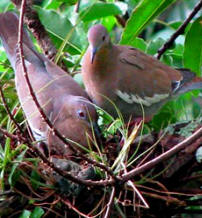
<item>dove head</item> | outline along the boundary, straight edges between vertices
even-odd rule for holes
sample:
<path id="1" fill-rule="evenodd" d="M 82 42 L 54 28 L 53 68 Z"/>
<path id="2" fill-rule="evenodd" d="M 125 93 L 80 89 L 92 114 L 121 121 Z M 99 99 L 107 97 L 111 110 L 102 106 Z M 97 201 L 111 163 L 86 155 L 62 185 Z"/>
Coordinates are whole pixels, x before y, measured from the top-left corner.
<path id="1" fill-rule="evenodd" d="M 89 100 L 83 97 L 79 96 L 67 96 L 69 97 L 63 99 L 63 105 L 60 110 L 58 108 L 57 113 L 57 117 L 54 122 L 54 125 L 65 137 L 76 143 L 69 143 L 73 145 L 73 147 L 77 143 L 87 148 L 91 145 L 94 138 L 93 134 L 99 142 L 100 138 L 100 133 L 99 128 L 97 124 L 98 115 L 97 114 L 95 108 Z M 57 143 L 60 144 L 62 143 Z"/>
<path id="2" fill-rule="evenodd" d="M 90 122 L 97 122 L 97 118 L 98 118 L 95 108 L 89 100 L 83 97 L 79 96 L 73 96 L 71 100 L 71 98 L 68 100 L 69 102 L 68 108 L 69 116 L 76 120 L 77 119 L 81 121 L 84 121 L 90 124 Z"/>
<path id="3" fill-rule="evenodd" d="M 103 25 L 99 24 L 97 24 L 90 28 L 88 34 L 88 40 L 90 44 L 91 50 L 91 61 L 93 64 L 93 61 L 97 52 L 102 48 L 104 47 L 108 47 L 110 43 L 110 37 L 106 29 Z"/>

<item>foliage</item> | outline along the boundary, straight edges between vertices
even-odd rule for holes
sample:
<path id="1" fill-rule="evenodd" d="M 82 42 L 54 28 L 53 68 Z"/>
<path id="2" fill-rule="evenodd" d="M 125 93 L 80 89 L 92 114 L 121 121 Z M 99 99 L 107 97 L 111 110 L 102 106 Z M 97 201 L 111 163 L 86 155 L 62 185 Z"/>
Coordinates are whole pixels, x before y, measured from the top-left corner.
<path id="1" fill-rule="evenodd" d="M 181 1 L 171 0 L 124 0 L 120 1 L 110 0 L 101 1 L 95 0 L 82 0 L 80 4 L 78 14 L 75 10 L 77 0 L 46 0 L 42 1 L 35 1 L 34 9 L 37 11 L 41 22 L 46 29 L 53 43 L 58 50 L 55 60 L 56 63 L 61 63 L 60 59 L 65 63 L 76 81 L 83 86 L 82 82 L 82 78 L 79 72 L 81 67 L 81 60 L 85 52 L 88 45 L 87 38 L 87 32 L 89 27 L 97 23 L 102 23 L 109 31 L 113 42 L 123 44 L 131 45 L 151 55 L 156 56 L 159 49 L 177 29 L 184 21 L 197 2 L 197 0 L 190 1 L 188 0 Z M 185 33 L 179 36 L 172 47 L 167 50 L 161 58 L 161 61 L 174 68 L 189 68 L 199 76 L 202 76 L 202 17 L 198 15 L 194 17 L 185 30 Z M 144 126 L 143 132 L 147 133 L 153 130 L 158 131 L 166 127 L 171 123 L 175 123 L 181 121 L 192 121 L 201 115 L 202 95 L 202 91 L 192 91 L 171 101 L 165 105 L 149 124 Z M 0 183 L 2 191 L 6 187 L 11 187 L 15 186 L 23 172 L 20 164 L 27 161 L 26 153 L 27 149 L 25 145 L 14 147 L 9 138 L 0 146 Z M 0 76 L 1 82 L 9 108 L 15 116 L 18 122 L 24 123 L 24 119 L 18 103 L 13 80 L 14 74 L 4 52 L 2 46 L 0 49 Z M 127 157 L 128 148 L 134 138 L 127 137 L 127 131 L 120 117 L 118 120 L 114 120 L 100 109 L 100 115 L 99 124 L 102 129 L 105 138 L 115 135 L 118 130 L 125 139 L 125 143 L 113 166 L 116 173 L 122 167 L 121 164 Z M 40 181 L 36 182 L 39 176 L 36 167 L 39 162 L 35 159 L 29 159 L 29 163 L 32 169 L 27 175 L 31 180 L 32 186 L 37 187 L 41 185 Z M 0 123 L 11 133 L 15 131 L 14 127 L 4 108 L 3 103 L 0 106 Z M 26 209 L 21 213 L 20 217 L 42 217 L 45 211 L 40 207 L 31 207 L 30 211 Z M 0 12 L 11 10 L 16 10 L 11 2 L 7 0 L 0 0 Z M 99 155 L 91 154 L 96 159 L 105 163 L 105 156 L 101 157 Z M 124 27 L 120 20 L 124 20 L 129 17 Z M 130 159 L 130 163 L 137 160 L 135 159 Z M 97 174 L 103 175 L 101 171 Z M 46 188 L 47 184 L 43 183 Z"/>

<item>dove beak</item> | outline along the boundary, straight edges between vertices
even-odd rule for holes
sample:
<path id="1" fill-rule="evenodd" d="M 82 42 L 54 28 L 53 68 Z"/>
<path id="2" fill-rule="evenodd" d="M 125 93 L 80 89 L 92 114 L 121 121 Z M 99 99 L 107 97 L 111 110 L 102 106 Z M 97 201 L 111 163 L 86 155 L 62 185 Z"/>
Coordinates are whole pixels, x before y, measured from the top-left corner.
<path id="1" fill-rule="evenodd" d="M 92 48 L 91 59 L 91 63 L 92 65 L 97 51 L 98 50 L 97 47 L 93 47 L 95 48 Z"/>

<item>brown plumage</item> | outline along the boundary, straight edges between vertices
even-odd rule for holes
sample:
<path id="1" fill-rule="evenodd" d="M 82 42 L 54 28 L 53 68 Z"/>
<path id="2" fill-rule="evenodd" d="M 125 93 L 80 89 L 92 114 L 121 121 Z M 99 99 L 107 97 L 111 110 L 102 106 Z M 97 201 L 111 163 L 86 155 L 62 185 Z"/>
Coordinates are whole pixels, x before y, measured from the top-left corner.
<path id="1" fill-rule="evenodd" d="M 87 147 L 88 145 L 86 134 L 92 137 L 91 121 L 96 127 L 97 117 L 95 109 L 90 102 L 86 93 L 70 76 L 56 65 L 50 61 L 43 55 L 36 52 L 32 43 L 26 31 L 24 29 L 23 36 L 23 47 L 25 59 L 25 62 L 30 81 L 39 102 L 44 111 L 55 127 L 59 132 L 67 138 L 80 144 Z M 34 136 L 37 141 L 43 141 L 49 145 L 50 152 L 67 156 L 71 155 L 72 151 L 69 147 L 64 145 L 61 140 L 54 135 L 47 125 L 42 119 L 38 110 L 30 95 L 29 91 L 23 72 L 22 65 L 19 59 L 19 55 L 17 51 L 18 27 L 19 19 L 14 13 L 8 12 L 0 15 L 0 36 L 9 59 L 15 72 L 15 79 L 17 92 L 21 104 L 25 114 Z M 76 146 L 73 142 L 72 145 Z"/>
<path id="2" fill-rule="evenodd" d="M 160 107 L 172 97 L 189 90 L 202 88 L 202 78 L 196 78 L 193 73 L 192 73 L 187 70 L 176 70 L 162 63 L 156 59 L 132 47 L 116 45 L 112 44 L 106 28 L 99 24 L 92 27 L 91 28 L 88 33 L 89 47 L 84 57 L 82 67 L 83 80 L 87 91 L 89 95 L 97 105 L 105 110 L 113 116 L 117 118 L 117 113 L 113 105 L 110 103 L 109 99 L 114 102 L 121 112 L 126 121 L 132 118 L 142 117 L 142 108 L 140 104 L 144 107 L 145 114 L 147 118 L 151 118 L 160 108 Z"/>

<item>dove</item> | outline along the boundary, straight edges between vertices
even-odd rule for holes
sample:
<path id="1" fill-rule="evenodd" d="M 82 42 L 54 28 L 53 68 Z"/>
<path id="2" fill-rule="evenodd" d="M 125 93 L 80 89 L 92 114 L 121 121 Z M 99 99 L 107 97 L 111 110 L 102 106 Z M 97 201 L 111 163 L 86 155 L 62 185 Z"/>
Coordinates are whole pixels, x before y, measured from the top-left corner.
<path id="1" fill-rule="evenodd" d="M 83 58 L 82 65 L 82 75 L 84 84 L 87 92 L 95 104 L 107 112 L 115 118 L 119 117 L 115 107 L 115 106 L 119 109 L 126 123 L 127 122 L 132 119 L 138 120 L 143 118 L 143 109 L 145 116 L 145 121 L 149 121 L 167 101 L 183 93 L 196 89 L 202 89 L 202 78 L 194 76 L 195 74 L 186 69 L 174 69 L 166 65 L 155 58 L 146 54 L 139 50 L 130 46 L 116 45 L 111 42 L 110 37 L 105 27 L 100 24 L 98 24 L 91 27 L 88 32 L 88 36 L 89 46 Z"/>
<path id="2" fill-rule="evenodd" d="M 90 142 L 93 137 L 93 126 L 96 133 L 98 130 L 97 121 L 98 117 L 95 109 L 87 94 L 74 80 L 74 79 L 59 67 L 44 56 L 36 51 L 27 31 L 23 27 L 23 38 L 22 42 L 24 59 L 29 79 L 37 99 L 41 107 L 55 128 L 66 138 L 69 143 L 69 145 L 64 144 L 54 133 L 49 127 L 42 117 L 30 93 L 29 88 L 25 79 L 24 73 L 20 59 L 19 52 L 17 48 L 18 38 L 18 31 L 19 19 L 17 15 L 11 12 L 8 12 L 0 14 L 0 37 L 1 39 L 9 60 L 15 72 L 15 84 L 19 100 L 34 137 L 37 142 L 44 142 L 47 146 L 50 154 L 56 154 L 61 155 L 64 157 L 70 157 L 73 153 L 70 144 L 75 148 L 83 151 L 82 147 L 78 146 L 78 144 L 84 147 L 88 148 Z"/>

